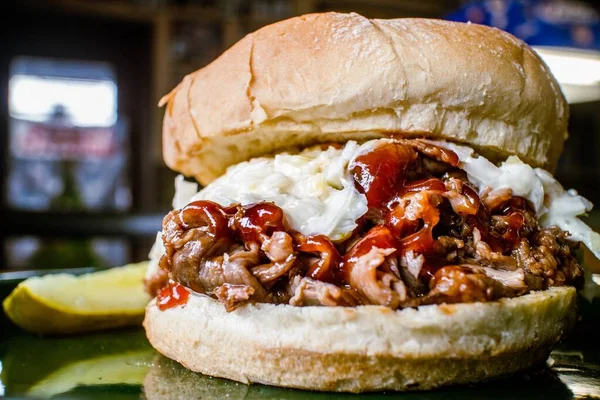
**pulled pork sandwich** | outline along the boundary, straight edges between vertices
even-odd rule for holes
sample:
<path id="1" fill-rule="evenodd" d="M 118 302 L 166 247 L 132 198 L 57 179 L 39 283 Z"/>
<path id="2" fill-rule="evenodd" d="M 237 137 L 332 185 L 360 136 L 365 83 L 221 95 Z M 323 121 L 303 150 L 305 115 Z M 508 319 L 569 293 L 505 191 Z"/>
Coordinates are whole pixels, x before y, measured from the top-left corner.
<path id="1" fill-rule="evenodd" d="M 522 371 L 546 360 L 551 349 L 571 328 L 576 318 L 576 290 L 584 277 L 575 255 L 581 241 L 598 256 L 600 237 L 576 217 L 591 209 L 591 204 L 572 190 L 567 191 L 551 176 L 567 134 L 568 107 L 556 81 L 538 56 L 522 42 L 499 30 L 483 26 L 424 19 L 370 20 L 356 14 L 327 13 L 302 16 L 271 25 L 245 37 L 208 66 L 188 76 L 165 98 L 164 155 L 167 165 L 204 185 L 203 190 L 179 176 L 172 211 L 164 219 L 163 228 L 152 251 L 146 286 L 156 297 L 148 306 L 144 323 L 149 340 L 158 351 L 194 371 L 238 381 L 317 390 L 351 391 L 428 389 L 444 385 L 473 382 Z"/>

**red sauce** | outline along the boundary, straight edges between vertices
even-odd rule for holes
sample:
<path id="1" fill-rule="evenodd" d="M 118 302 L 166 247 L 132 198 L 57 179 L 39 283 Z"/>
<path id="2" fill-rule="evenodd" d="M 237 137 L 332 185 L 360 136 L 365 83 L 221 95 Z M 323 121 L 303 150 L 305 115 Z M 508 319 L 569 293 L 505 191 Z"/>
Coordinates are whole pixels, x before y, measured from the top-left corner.
<path id="1" fill-rule="evenodd" d="M 402 199 L 398 199 L 393 202 L 397 203 L 387 214 L 385 217 L 386 226 L 388 226 L 396 237 L 402 237 L 414 233 L 418 228 L 420 224 L 420 219 L 411 219 L 406 211 L 404 202 Z"/>
<path id="2" fill-rule="evenodd" d="M 456 167 L 460 161 L 453 151 L 434 146 L 417 144 L 407 144 L 399 142 L 380 145 L 368 152 L 357 157 L 350 167 L 357 189 L 366 195 L 370 210 L 380 217 L 383 225 L 372 229 L 365 238 L 352 247 L 343 260 L 343 269 L 347 272 L 352 265 L 352 259 L 367 253 L 373 246 L 382 247 L 394 247 L 401 254 L 411 250 L 426 257 L 426 263 L 422 271 L 428 281 L 443 264 L 441 260 L 436 260 L 435 241 L 433 230 L 440 220 L 439 199 L 431 196 L 444 194 L 447 189 L 445 183 L 440 179 L 432 177 L 410 181 L 409 172 L 411 176 L 420 173 L 417 162 L 418 151 Z M 461 197 L 454 197 L 455 203 L 451 204 L 459 215 L 465 217 L 468 224 L 479 230 L 482 240 L 488 244 L 494 252 L 504 253 L 513 249 L 523 235 L 523 227 L 525 223 L 524 211 L 531 209 L 526 199 L 518 197 L 514 197 L 492 210 L 488 210 L 484 207 L 476 191 L 465 180 L 461 190 Z M 490 212 L 503 215 L 506 228 L 500 232 L 489 228 Z M 414 193 L 423 193 L 420 198 L 408 198 Z M 389 242 L 376 245 L 378 241 Z"/>
<path id="3" fill-rule="evenodd" d="M 388 143 L 390 144 L 379 145 L 367 153 L 358 156 L 350 167 L 350 170 L 354 178 L 358 190 L 365 194 L 369 207 L 382 208 L 397 191 L 399 184 L 402 184 L 405 178 L 405 172 L 408 166 L 417 159 L 418 155 L 411 147 L 398 143 Z"/>
<path id="4" fill-rule="evenodd" d="M 454 167 L 458 166 L 460 160 L 459 160 L 458 156 L 454 151 L 435 145 L 423 142 L 419 140 L 412 142 L 413 146 L 426 155 L 437 159 L 450 165 Z"/>
<path id="5" fill-rule="evenodd" d="M 195 201 L 184 207 L 180 215 L 182 225 L 187 229 L 190 229 L 200 227 L 208 227 L 211 233 L 217 237 L 228 237 L 230 234 L 228 226 L 228 217 L 223 209 L 219 204 L 209 201 Z"/>
<path id="6" fill-rule="evenodd" d="M 443 194 L 446 190 L 446 186 L 442 180 L 432 177 L 411 181 L 407 181 L 407 173 L 412 164 L 417 160 L 418 154 L 411 146 L 401 143 L 390 143 L 381 145 L 368 152 L 356 158 L 351 168 L 357 188 L 365 194 L 370 208 L 382 214 L 389 234 L 394 240 L 393 247 L 403 252 L 411 250 L 420 253 L 428 252 L 434 246 L 433 229 L 440 219 L 440 213 L 436 206 L 431 203 L 431 194 Z M 416 147 L 427 155 L 437 154 L 446 162 L 454 166 L 458 165 L 458 156 L 453 152 L 435 146 L 425 145 Z M 473 189 L 467 188 L 470 192 L 466 196 L 472 202 L 471 207 L 479 207 L 479 199 Z M 405 198 L 414 193 L 424 193 L 421 198 Z M 366 253 L 372 248 L 367 245 L 368 241 L 361 241 L 365 247 Z M 405 208 L 411 203 L 411 211 Z"/>
<path id="7" fill-rule="evenodd" d="M 505 217 L 505 221 L 507 225 L 506 231 L 502 234 L 502 238 L 508 242 L 512 249 L 519 241 L 522 236 L 521 231 L 525 221 L 524 215 L 520 212 L 515 211 Z"/>
<path id="8" fill-rule="evenodd" d="M 404 252 L 411 250 L 422 252 L 428 250 L 433 243 L 432 229 L 439 221 L 439 210 L 431 204 L 430 197 L 433 192 L 424 190 L 419 197 L 414 197 L 409 201 L 418 203 L 418 207 L 411 206 L 418 209 L 418 215 L 413 215 L 406 210 L 402 199 L 398 201 L 392 200 L 398 204 L 388 212 L 386 219 L 386 225 L 389 226 L 395 236 L 400 239 L 399 244 Z M 420 225 L 421 229 L 417 231 Z"/>
<path id="9" fill-rule="evenodd" d="M 265 236 L 270 236 L 274 231 L 285 230 L 283 222 L 284 215 L 282 209 L 272 203 L 264 202 L 243 206 L 237 204 L 225 207 L 213 202 L 203 200 L 192 202 L 182 209 L 181 216 L 181 224 L 186 229 L 202 227 L 208 227 L 210 232 L 217 237 L 232 237 L 236 233 L 243 242 L 255 242 L 262 243 Z"/>
<path id="10" fill-rule="evenodd" d="M 502 215 L 506 226 L 505 232 L 490 232 L 488 228 L 484 225 L 483 221 L 487 221 L 490 217 L 489 213 L 485 208 L 479 207 L 479 211 L 477 215 L 468 217 L 467 222 L 480 231 L 482 240 L 488 244 L 493 251 L 503 253 L 512 250 L 520 241 L 524 235 L 523 228 L 525 221 L 524 211 L 531 210 L 528 200 L 522 197 L 515 196 L 491 210 L 494 215 Z"/>
<path id="11" fill-rule="evenodd" d="M 479 213 L 476 215 L 471 215 L 467 216 L 467 223 L 473 227 L 478 229 L 481 235 L 481 240 L 487 243 L 494 252 L 504 252 L 504 244 L 501 239 L 492 234 L 484 223 L 483 221 L 490 219 L 481 207 Z"/>
<path id="12" fill-rule="evenodd" d="M 442 147 L 430 145 L 430 146 L 435 147 L 437 148 L 441 155 L 441 159 L 445 162 L 449 164 L 453 167 L 457 167 L 460 161 L 457 154 L 453 151 Z"/>
<path id="13" fill-rule="evenodd" d="M 523 227 L 525 223 L 525 218 L 524 211 L 531 211 L 532 209 L 527 199 L 519 196 L 514 196 L 500 206 L 500 214 L 504 216 L 503 220 L 507 226 L 506 230 L 501 236 L 507 243 L 511 249 L 515 247 L 523 236 Z"/>
<path id="14" fill-rule="evenodd" d="M 481 201 L 478 195 L 469 185 L 465 183 L 462 187 L 462 193 L 469 201 L 471 205 L 467 211 L 466 209 L 466 213 L 475 215 L 479 209 L 481 205 Z"/>
<path id="15" fill-rule="evenodd" d="M 181 305 L 186 305 L 189 295 L 189 291 L 183 286 L 178 283 L 171 281 L 169 281 L 168 285 L 162 288 L 159 292 L 157 296 L 157 304 L 158 308 L 162 311 Z"/>
<path id="16" fill-rule="evenodd" d="M 362 239 L 352 246 L 344 256 L 341 268 L 342 275 L 347 283 L 348 277 L 351 270 L 358 258 L 367 254 L 375 247 L 382 249 L 397 248 L 398 244 L 392 233 L 388 227 L 381 225 L 377 225 L 370 230 Z"/>
<path id="17" fill-rule="evenodd" d="M 439 221 L 439 216 L 435 223 L 426 223 L 422 229 L 410 235 L 400 239 L 399 244 L 400 249 L 403 254 L 411 250 L 417 253 L 426 253 L 432 248 L 434 244 L 434 240 L 432 230 L 434 225 Z"/>
<path id="18" fill-rule="evenodd" d="M 442 193 L 446 191 L 445 185 L 440 179 L 436 178 L 429 178 L 427 179 L 416 180 L 409 183 L 404 183 L 401 188 L 401 193 L 402 195 L 409 192 L 419 192 L 427 190 L 428 191 L 434 191 Z"/>
<path id="19" fill-rule="evenodd" d="M 312 235 L 303 238 L 297 246 L 297 251 L 308 253 L 318 253 L 320 256 L 319 260 L 312 264 L 309 268 L 307 274 L 310 278 L 328 282 L 332 282 L 336 279 L 337 269 L 341 260 L 339 253 L 332 242 L 324 235 Z"/>
<path id="20" fill-rule="evenodd" d="M 242 207 L 235 217 L 234 225 L 243 242 L 253 242 L 262 243 L 266 235 L 270 237 L 274 231 L 285 231 L 283 220 L 283 213 L 282 209 L 272 203 L 264 202 Z"/>

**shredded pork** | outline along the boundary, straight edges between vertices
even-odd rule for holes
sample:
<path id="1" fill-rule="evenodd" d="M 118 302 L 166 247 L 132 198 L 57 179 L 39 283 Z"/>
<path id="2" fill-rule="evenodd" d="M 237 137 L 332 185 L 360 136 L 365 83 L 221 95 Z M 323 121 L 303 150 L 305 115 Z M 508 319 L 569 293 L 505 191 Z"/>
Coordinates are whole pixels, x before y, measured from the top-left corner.
<path id="1" fill-rule="evenodd" d="M 350 237 L 339 243 L 333 243 L 324 235 L 304 236 L 285 227 L 282 211 L 270 202 L 224 208 L 215 203 L 199 201 L 169 213 L 163 221 L 163 241 L 166 251 L 159 263 L 159 272 L 146 281 L 147 290 L 154 295 L 170 279 L 195 291 L 217 298 L 230 311 L 246 303 L 284 303 L 296 306 L 354 306 L 364 304 L 382 305 L 394 309 L 429 304 L 491 301 L 557 285 L 579 285 L 584 277 L 573 253 L 575 245 L 567 240 L 569 234 L 556 227 L 540 229 L 535 213 L 526 200 L 512 195 L 510 189 L 494 190 L 484 189 L 479 195 L 464 173 L 457 168 L 458 158 L 452 152 L 419 140 L 403 140 L 394 145 L 400 148 L 385 154 L 403 159 L 386 163 L 385 177 L 377 176 L 378 167 L 370 169 L 368 156 L 358 164 L 356 184 L 368 196 L 370 208 Z M 390 177 L 394 167 L 404 178 Z"/>

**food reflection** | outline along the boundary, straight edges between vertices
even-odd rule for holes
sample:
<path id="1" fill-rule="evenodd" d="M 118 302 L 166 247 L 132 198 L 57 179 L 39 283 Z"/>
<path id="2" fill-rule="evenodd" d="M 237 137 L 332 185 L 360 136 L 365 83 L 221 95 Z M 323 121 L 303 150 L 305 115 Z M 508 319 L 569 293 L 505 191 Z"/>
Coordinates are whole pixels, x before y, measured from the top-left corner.
<path id="1" fill-rule="evenodd" d="M 258 385 L 247 385 L 224 379 L 210 377 L 192 372 L 174 361 L 160 355 L 155 358 L 143 384 L 143 392 L 147 400 L 178 399 L 215 399 L 246 400 L 263 399 L 292 400 L 309 398 L 314 399 L 388 399 L 392 398 L 433 400 L 458 398 L 465 399 L 493 398 L 498 399 L 572 399 L 574 394 L 581 396 L 585 393 L 585 387 L 592 388 L 600 383 L 592 377 L 578 376 L 577 380 L 580 390 L 578 394 L 569 384 L 569 379 L 563 379 L 562 374 L 556 376 L 554 369 L 546 368 L 538 372 L 489 383 L 428 392 L 387 393 L 351 394 L 312 392 L 308 395 L 305 391 Z"/>
<path id="2" fill-rule="evenodd" d="M 597 364 L 586 362 L 584 355 L 580 352 L 576 351 L 558 351 L 553 352 L 549 362 L 561 381 L 572 391 L 575 398 L 600 398 L 600 368 Z"/>
<path id="3" fill-rule="evenodd" d="M 121 329 L 116 331 L 65 337 L 42 337 L 25 334 L 12 335 L 2 342 L 0 349 L 0 389 L 4 390 L 0 394 L 8 397 L 61 398 L 82 398 L 80 391 L 104 393 L 110 388 L 117 393 L 134 391 L 139 388 L 152 363 L 155 353 L 147 341 L 142 329 Z"/>
<path id="4" fill-rule="evenodd" d="M 0 349 L 0 360 L 2 364 L 0 383 L 8 397 L 34 396 L 38 398 L 83 398 L 82 394 L 96 398 L 125 399 L 232 399 L 330 399 L 334 398 L 363 399 L 450 399 L 454 398 L 467 399 L 489 398 L 500 399 L 568 399 L 600 396 L 600 369 L 595 365 L 597 358 L 595 348 L 583 353 L 572 349 L 567 345 L 552 353 L 551 368 L 494 382 L 422 393 L 374 393 L 357 396 L 348 394 L 307 392 L 259 385 L 247 385 L 223 379 L 209 377 L 189 371 L 179 364 L 156 353 L 149 345 L 142 329 L 131 329 L 65 338 L 42 338 L 35 336 L 24 336 L 8 338 L 6 349 Z"/>

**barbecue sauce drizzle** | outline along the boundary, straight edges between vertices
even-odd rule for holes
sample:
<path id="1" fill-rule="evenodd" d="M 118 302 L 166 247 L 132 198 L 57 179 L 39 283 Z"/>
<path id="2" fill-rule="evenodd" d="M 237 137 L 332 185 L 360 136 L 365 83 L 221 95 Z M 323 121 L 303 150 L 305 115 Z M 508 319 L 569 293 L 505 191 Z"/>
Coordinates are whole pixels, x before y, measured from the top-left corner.
<path id="1" fill-rule="evenodd" d="M 178 306 L 187 304 L 188 299 L 189 295 L 189 291 L 185 287 L 180 284 L 170 280 L 167 285 L 160 290 L 157 296 L 156 303 L 159 309 L 162 311 Z"/>
<path id="2" fill-rule="evenodd" d="M 369 209 L 382 216 L 382 221 L 373 227 L 342 256 L 336 246 L 324 235 L 303 236 L 297 232 L 290 232 L 294 238 L 296 252 L 318 255 L 318 260 L 309 266 L 306 275 L 311 278 L 340 285 L 348 285 L 349 272 L 357 260 L 371 251 L 373 247 L 384 249 L 395 248 L 397 256 L 412 251 L 425 256 L 426 262 L 421 271 L 421 276 L 427 283 L 444 264 L 435 259 L 435 241 L 433 230 L 440 220 L 439 204 L 432 204 L 432 196 L 443 196 L 447 189 L 443 181 L 436 177 L 430 176 L 410 181 L 408 177 L 419 158 L 418 152 L 409 145 L 399 142 L 389 142 L 375 147 L 369 151 L 356 157 L 349 167 L 357 189 L 366 196 Z M 263 202 L 242 206 L 238 204 L 226 207 L 210 201 L 201 200 L 192 202 L 182 209 L 179 222 L 186 229 L 197 228 L 197 223 L 192 226 L 189 222 L 200 220 L 210 233 L 218 238 L 226 238 L 244 243 L 254 242 L 261 244 L 276 231 L 288 231 L 285 226 L 283 209 L 272 203 Z M 523 211 L 529 208 L 528 200 L 514 196 L 494 210 L 487 210 L 476 193 L 466 181 L 462 188 L 462 193 L 470 203 L 464 215 L 468 224 L 480 231 L 482 239 L 495 251 L 505 252 L 512 249 L 520 240 L 524 223 Z M 157 296 L 158 307 L 162 310 L 185 304 L 190 294 L 186 288 L 170 280 Z M 504 216 L 507 228 L 502 234 L 489 231 L 488 224 L 491 212 Z M 455 168 L 459 161 L 455 152 L 432 145 L 427 145 L 437 151 L 443 161 Z M 416 195 L 421 196 L 418 200 L 422 213 L 417 218 L 405 209 L 406 197 Z M 431 153 L 416 147 L 427 156 Z"/>
<path id="3" fill-rule="evenodd" d="M 355 180 L 356 188 L 367 197 L 369 207 L 383 215 L 384 222 L 371 229 L 362 240 L 352 247 L 344 257 L 341 268 L 347 272 L 360 256 L 367 254 L 373 247 L 384 248 L 395 248 L 399 256 L 411 251 L 424 255 L 426 261 L 421 271 L 421 276 L 427 283 L 445 263 L 435 257 L 435 241 L 433 230 L 440 220 L 440 210 L 433 200 L 435 196 L 443 196 L 447 189 L 442 180 L 432 176 L 410 181 L 409 175 L 418 158 L 418 153 L 413 147 L 398 141 L 383 144 L 357 157 L 349 168 Z M 520 241 L 525 220 L 523 211 L 530 209 L 527 200 L 521 197 L 513 197 L 499 206 L 499 210 L 489 210 L 484 206 L 475 190 L 465 180 L 460 194 L 466 198 L 467 203 L 454 212 L 465 217 L 468 224 L 479 230 L 483 241 L 487 242 L 494 251 L 505 253 L 513 249 Z M 421 142 L 415 148 L 426 156 L 433 156 L 437 152 L 439 159 L 456 168 L 459 162 L 458 156 L 452 151 L 428 144 L 428 152 L 424 150 Z M 495 211 L 503 216 L 507 227 L 503 233 L 492 232 L 488 229 L 490 213 Z M 420 197 L 421 214 L 417 218 L 405 209 L 404 203 L 407 197 L 419 193 Z"/>
<path id="4" fill-rule="evenodd" d="M 350 249 L 344 258 L 343 268 L 347 276 L 357 260 L 375 247 L 383 249 L 396 248 L 398 256 L 410 251 L 422 254 L 429 252 L 434 246 L 433 229 L 440 219 L 439 209 L 431 203 L 430 196 L 443 194 L 447 189 L 441 179 L 430 177 L 409 182 L 408 176 L 409 168 L 413 167 L 418 158 L 418 152 L 409 146 L 398 142 L 390 142 L 376 147 L 370 151 L 357 157 L 349 168 L 354 178 L 357 189 L 367 197 L 368 206 L 383 215 L 384 223 L 377 225 L 368 232 L 366 236 Z M 412 199 L 418 203 L 421 214 L 417 216 L 405 209 L 406 197 L 417 195 L 421 197 Z M 459 163 L 455 154 L 446 152 L 443 157 L 453 161 L 455 167 Z"/>
<path id="5" fill-rule="evenodd" d="M 203 228 L 216 238 L 232 240 L 244 243 L 254 242 L 261 244 L 276 231 L 286 231 L 283 220 L 283 210 L 272 203 L 264 202 L 242 206 L 236 205 L 225 207 L 211 201 L 201 200 L 192 202 L 185 206 L 179 215 L 179 224 L 186 229 Z M 157 304 L 160 310 L 165 310 L 180 305 L 185 305 L 190 293 L 180 284 L 170 280 L 166 287 L 161 289 L 157 296 Z"/>

